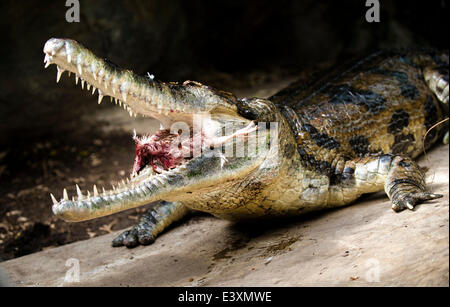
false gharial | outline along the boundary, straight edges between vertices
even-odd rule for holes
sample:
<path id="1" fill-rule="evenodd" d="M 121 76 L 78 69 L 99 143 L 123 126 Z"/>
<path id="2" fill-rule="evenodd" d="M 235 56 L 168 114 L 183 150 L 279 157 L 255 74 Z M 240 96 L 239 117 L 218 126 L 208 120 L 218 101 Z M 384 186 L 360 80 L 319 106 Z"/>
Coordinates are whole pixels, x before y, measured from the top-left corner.
<path id="1" fill-rule="evenodd" d="M 133 246 L 150 244 L 168 226 L 192 210 L 202 211 L 224 219 L 234 221 L 298 215 L 315 210 L 342 206 L 352 203 L 363 194 L 384 190 L 391 201 L 393 211 L 412 209 L 421 202 L 442 197 L 427 190 L 424 171 L 413 160 L 438 140 L 448 138 L 448 124 L 444 121 L 448 116 L 448 51 L 420 50 L 399 50 L 379 51 L 326 74 L 295 83 L 268 99 L 254 98 L 238 99 L 232 94 L 191 81 L 180 83 L 158 81 L 151 77 L 137 75 L 97 56 L 74 40 L 52 38 L 44 45 L 45 65 L 57 64 L 57 82 L 64 71 L 75 74 L 75 80 L 98 94 L 98 104 L 104 96 L 109 96 L 133 116 L 153 117 L 161 122 L 161 129 L 153 134 L 134 136 L 136 155 L 130 177 L 110 189 L 99 191 L 95 185 L 92 192 L 83 193 L 77 185 L 77 196 L 69 198 L 66 188 L 60 201 L 51 195 L 54 214 L 66 221 L 74 222 L 87 220 L 148 204 L 154 203 L 136 225 L 113 240 L 113 246 Z"/>

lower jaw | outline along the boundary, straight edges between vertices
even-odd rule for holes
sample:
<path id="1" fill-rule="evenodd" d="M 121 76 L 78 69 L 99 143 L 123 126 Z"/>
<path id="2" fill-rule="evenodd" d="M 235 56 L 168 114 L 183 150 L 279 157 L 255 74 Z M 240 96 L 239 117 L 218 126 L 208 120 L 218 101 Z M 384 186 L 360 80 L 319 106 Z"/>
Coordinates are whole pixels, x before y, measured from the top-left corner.
<path id="1" fill-rule="evenodd" d="M 53 211 L 55 215 L 64 220 L 71 222 L 76 222 L 88 220 L 116 213 L 122 211 L 134 208 L 159 200 L 162 194 L 169 194 L 170 187 L 166 187 L 168 181 L 180 180 L 179 173 L 185 166 L 181 165 L 176 168 L 166 171 L 161 174 L 155 174 L 148 166 L 137 176 L 133 178 L 129 183 L 108 192 L 93 196 L 80 198 L 76 200 L 62 200 L 53 206 Z"/>

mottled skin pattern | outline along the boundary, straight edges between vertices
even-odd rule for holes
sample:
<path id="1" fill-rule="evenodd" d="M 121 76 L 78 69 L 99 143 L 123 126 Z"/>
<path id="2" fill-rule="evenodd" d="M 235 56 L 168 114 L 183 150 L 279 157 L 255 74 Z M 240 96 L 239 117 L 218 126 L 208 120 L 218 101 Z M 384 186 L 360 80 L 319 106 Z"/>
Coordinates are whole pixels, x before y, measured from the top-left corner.
<path id="1" fill-rule="evenodd" d="M 280 216 L 292 216 L 315 210 L 345 205 L 353 202 L 362 194 L 384 190 L 391 200 L 393 210 L 413 209 L 417 203 L 443 196 L 427 192 L 423 170 L 412 160 L 438 140 L 448 131 L 447 123 L 437 126 L 426 135 L 427 130 L 448 116 L 448 54 L 431 51 L 411 52 L 379 52 L 319 77 L 295 84 L 268 99 L 237 99 L 231 94 L 215 90 L 197 83 L 188 82 L 182 85 L 172 85 L 140 77 L 105 62 L 74 41 L 53 39 L 45 45 L 46 62 L 76 73 L 103 94 L 125 101 L 129 112 L 157 118 L 167 123 L 182 119 L 190 121 L 194 114 L 210 115 L 208 122 L 212 140 L 218 141 L 224 127 L 235 127 L 238 135 L 247 135 L 253 122 L 273 122 L 278 129 L 276 136 L 259 129 L 258 136 L 264 136 L 266 143 L 275 142 L 279 146 L 258 148 L 257 156 L 231 157 L 224 161 L 218 156 L 194 157 L 173 170 L 155 174 L 146 168 L 127 183 L 100 195 L 95 186 L 93 195 L 84 196 L 79 190 L 77 199 L 69 200 L 66 190 L 59 202 L 53 197 L 53 212 L 67 221 L 80 221 L 113 213 L 153 202 L 159 202 L 143 216 L 138 224 L 115 239 L 112 246 L 133 246 L 152 243 L 158 234 L 174 221 L 179 219 L 192 209 L 203 211 L 228 220 L 240 220 Z M 244 123 L 249 128 L 238 130 L 238 123 Z"/>

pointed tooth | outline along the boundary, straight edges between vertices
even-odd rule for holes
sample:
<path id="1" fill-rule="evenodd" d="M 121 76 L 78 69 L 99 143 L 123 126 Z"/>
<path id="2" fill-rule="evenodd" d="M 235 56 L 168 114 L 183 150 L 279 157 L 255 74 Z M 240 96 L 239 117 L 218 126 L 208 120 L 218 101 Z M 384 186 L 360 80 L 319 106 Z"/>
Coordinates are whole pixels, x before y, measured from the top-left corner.
<path id="1" fill-rule="evenodd" d="M 87 85 L 87 90 L 90 90 L 91 86 L 88 82 Z"/>
<path id="2" fill-rule="evenodd" d="M 96 87 L 94 86 L 92 86 L 93 89 L 91 94 L 93 95 L 95 92 L 96 91 Z"/>
<path id="3" fill-rule="evenodd" d="M 127 92 L 123 92 L 122 95 L 123 101 L 126 102 L 127 98 Z"/>
<path id="4" fill-rule="evenodd" d="M 75 196 L 72 196 L 72 202 L 75 202 Z"/>
<path id="5" fill-rule="evenodd" d="M 126 180 L 127 184 L 131 183 L 130 182 L 128 177 Z"/>
<path id="6" fill-rule="evenodd" d="M 78 64 L 77 67 L 79 75 L 82 75 L 82 68 L 81 64 Z"/>
<path id="7" fill-rule="evenodd" d="M 49 60 L 45 65 L 44 68 L 46 68 L 51 64 Z"/>
<path id="8" fill-rule="evenodd" d="M 72 72 L 68 71 L 68 75 L 70 78 L 71 73 Z"/>
<path id="9" fill-rule="evenodd" d="M 45 54 L 44 60 L 44 64 L 45 63 L 49 62 L 50 58 L 51 57 L 47 54 Z"/>
<path id="10" fill-rule="evenodd" d="M 79 77 L 76 73 L 75 76 L 75 80 L 76 84 L 78 84 L 79 78 Z"/>
<path id="11" fill-rule="evenodd" d="M 114 185 L 112 185 L 113 191 L 117 190 L 116 189 Z"/>
<path id="12" fill-rule="evenodd" d="M 106 192 L 104 187 L 102 187 L 103 196 L 104 195 L 106 195 Z"/>
<path id="13" fill-rule="evenodd" d="M 132 116 L 132 111 L 129 111 L 129 114 L 131 118 Z"/>
<path id="14" fill-rule="evenodd" d="M 83 199 L 84 197 L 84 196 L 81 191 L 78 185 L 76 184 L 77 195 L 79 199 Z"/>
<path id="15" fill-rule="evenodd" d="M 118 99 L 119 105 L 120 106 L 122 106 L 122 102 L 119 100 Z"/>
<path id="16" fill-rule="evenodd" d="M 90 198 L 90 191 L 87 191 L 87 198 Z"/>
<path id="17" fill-rule="evenodd" d="M 116 94 L 114 86 L 112 88 L 113 95 L 115 95 Z"/>
<path id="18" fill-rule="evenodd" d="M 84 90 L 84 86 L 85 82 L 82 78 L 81 81 L 82 90 L 83 88 Z"/>
<path id="19" fill-rule="evenodd" d="M 50 193 L 51 198 L 54 205 L 58 204 L 58 202 L 52 193 Z"/>
<path id="20" fill-rule="evenodd" d="M 64 71 L 63 69 L 58 66 L 57 67 L 57 77 L 56 82 L 58 83 L 60 79 L 62 74 Z"/>
<path id="21" fill-rule="evenodd" d="M 67 191 L 64 187 L 63 194 L 64 201 L 65 200 L 69 200 Z"/>
<path id="22" fill-rule="evenodd" d="M 94 183 L 93 190 L 94 196 L 98 196 L 98 191 L 96 186 Z"/>
<path id="23" fill-rule="evenodd" d="M 121 182 L 123 186 L 126 186 L 126 184 L 124 180 L 123 181 L 123 178 Z"/>
<path id="24" fill-rule="evenodd" d="M 100 104 L 103 98 L 103 95 L 99 94 L 98 99 L 98 104 Z"/>

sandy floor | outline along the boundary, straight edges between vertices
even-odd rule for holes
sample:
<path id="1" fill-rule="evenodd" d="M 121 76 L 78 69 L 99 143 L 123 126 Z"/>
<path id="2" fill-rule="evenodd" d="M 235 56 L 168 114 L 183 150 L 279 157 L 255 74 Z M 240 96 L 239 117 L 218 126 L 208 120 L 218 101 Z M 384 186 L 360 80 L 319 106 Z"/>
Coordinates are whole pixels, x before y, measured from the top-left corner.
<path id="1" fill-rule="evenodd" d="M 381 193 L 368 196 L 348 207 L 319 213 L 272 225 L 236 225 L 205 215 L 195 216 L 164 233 L 153 245 L 130 250 L 125 248 L 111 248 L 110 242 L 116 233 L 78 242 L 1 263 L 12 284 L 26 286 L 263 286 L 364 286 L 449 286 L 449 247 L 448 146 L 440 146 L 428 154 L 429 160 L 422 158 L 420 164 L 431 168 L 429 175 L 434 192 L 445 194 L 444 198 L 418 206 L 415 211 L 406 211 L 398 214 L 392 211 L 387 198 Z M 79 282 L 70 282 L 70 277 L 75 267 L 79 267 Z"/>

